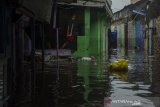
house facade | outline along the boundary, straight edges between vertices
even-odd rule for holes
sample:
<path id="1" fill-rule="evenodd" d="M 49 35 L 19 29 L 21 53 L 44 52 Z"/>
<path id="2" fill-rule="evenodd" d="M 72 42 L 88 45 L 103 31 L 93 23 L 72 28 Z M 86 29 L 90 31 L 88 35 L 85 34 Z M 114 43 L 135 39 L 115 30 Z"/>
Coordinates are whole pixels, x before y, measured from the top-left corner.
<path id="1" fill-rule="evenodd" d="M 63 7 L 70 6 L 73 8 L 71 9 L 66 10 L 71 13 L 76 15 L 78 17 L 78 21 L 76 22 L 80 23 L 81 27 L 80 28 L 81 30 L 78 36 L 77 37 L 77 51 L 72 54 L 75 58 L 76 57 L 93 56 L 101 58 L 107 55 L 108 49 L 108 38 L 107 33 L 108 35 L 108 29 L 110 28 L 111 22 L 112 13 L 111 8 L 111 1 L 109 0 L 101 0 L 89 1 L 77 0 L 77 2 L 70 3 L 60 2 L 58 3 L 59 7 Z M 60 14 L 65 14 L 65 10 L 66 11 L 64 8 L 60 8 L 59 10 Z M 65 19 L 60 19 L 61 22 L 63 20 L 63 24 L 64 22 L 65 24 L 64 20 L 67 20 L 67 18 Z"/>
<path id="2" fill-rule="evenodd" d="M 120 11 L 115 13 L 113 17 L 112 24 L 112 32 L 115 27 L 117 31 L 117 40 L 118 48 L 122 48 L 131 50 L 134 49 L 143 50 L 147 50 L 147 48 L 146 48 L 148 45 L 146 37 L 147 24 L 148 24 L 146 20 L 145 21 L 146 16 L 144 15 L 143 14 L 143 10 L 145 10 L 148 1 L 144 0 L 141 0 L 141 1 L 134 3 L 136 4 L 131 4 L 125 7 L 121 10 Z"/>
<path id="3" fill-rule="evenodd" d="M 77 49 L 72 55 L 76 57 L 91 56 L 102 58 L 102 56 L 106 56 L 108 49 L 108 42 L 107 31 L 110 27 L 111 23 L 112 12 L 110 8 L 111 2 L 110 0 L 96 0 L 92 1 L 74 0 L 57 0 L 57 2 L 54 0 L 22 0 L 2 0 L 0 4 L 0 78 L 1 76 L 0 85 L 1 89 L 0 94 L 0 106 L 7 107 L 23 107 L 30 103 L 35 101 L 36 79 L 39 74 L 43 73 L 44 69 L 44 59 L 45 49 L 57 49 L 57 34 L 59 37 L 59 47 L 64 41 L 67 21 L 69 20 L 71 14 L 76 14 L 79 25 L 80 23 L 79 34 L 77 37 Z M 41 63 L 40 70 L 37 70 L 36 60 L 38 61 L 37 57 L 35 53 L 36 49 L 39 49 L 41 53 Z"/>

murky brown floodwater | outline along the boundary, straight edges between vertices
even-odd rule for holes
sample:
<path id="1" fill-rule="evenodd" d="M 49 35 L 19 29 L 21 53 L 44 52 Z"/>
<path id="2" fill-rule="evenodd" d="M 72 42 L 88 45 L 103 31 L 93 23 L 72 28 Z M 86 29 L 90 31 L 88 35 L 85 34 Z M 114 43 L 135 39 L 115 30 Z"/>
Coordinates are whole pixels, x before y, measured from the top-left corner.
<path id="1" fill-rule="evenodd" d="M 159 68 L 160 64 L 155 57 L 151 56 L 147 56 L 145 52 L 141 52 L 129 51 L 126 53 L 122 50 L 113 50 L 111 55 L 109 61 L 97 63 L 99 62 L 76 61 L 78 62 L 64 61 L 59 63 L 59 67 L 54 63 L 56 62 L 46 65 L 44 73 L 40 73 L 37 79 L 36 98 L 36 104 L 40 107 L 104 107 L 104 99 L 105 97 L 110 99 L 119 98 L 127 99 L 133 97 L 137 99 L 140 99 L 142 106 L 147 107 L 160 107 L 156 103 L 146 98 L 149 97 L 160 97 L 160 75 Z M 129 60 L 129 68 L 128 72 L 118 73 L 110 73 L 107 68 L 108 62 L 112 62 L 119 58 L 124 58 Z M 113 107 L 115 106 L 109 103 L 108 107 Z M 124 107 L 124 105 L 118 105 Z"/>

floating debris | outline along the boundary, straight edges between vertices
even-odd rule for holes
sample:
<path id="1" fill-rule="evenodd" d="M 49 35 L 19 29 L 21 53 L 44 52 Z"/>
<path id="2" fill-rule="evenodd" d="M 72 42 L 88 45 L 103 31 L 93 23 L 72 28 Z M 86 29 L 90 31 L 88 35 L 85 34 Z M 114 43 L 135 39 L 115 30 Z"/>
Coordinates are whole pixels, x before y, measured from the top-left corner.
<path id="1" fill-rule="evenodd" d="M 122 59 L 117 60 L 115 63 L 109 65 L 109 69 L 112 71 L 124 71 L 128 70 L 128 60 Z"/>

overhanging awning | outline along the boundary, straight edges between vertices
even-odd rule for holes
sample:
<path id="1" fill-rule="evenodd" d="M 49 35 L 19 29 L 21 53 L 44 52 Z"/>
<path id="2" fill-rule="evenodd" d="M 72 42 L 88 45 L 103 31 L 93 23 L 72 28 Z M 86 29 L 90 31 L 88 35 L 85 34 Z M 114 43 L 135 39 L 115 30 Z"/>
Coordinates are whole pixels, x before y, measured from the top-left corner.
<path id="1" fill-rule="evenodd" d="M 108 16 L 112 17 L 113 15 L 110 5 L 111 4 L 107 1 L 109 0 L 77 0 L 76 4 L 75 2 L 70 3 L 62 2 L 58 2 L 59 5 L 63 5 L 74 6 L 78 6 L 89 7 L 100 8 L 104 8 L 106 10 L 106 14 L 108 14 Z"/>
<path id="2" fill-rule="evenodd" d="M 59 5 L 64 5 L 73 6 L 77 6 L 90 7 L 103 8 L 105 4 L 103 3 L 95 3 L 91 2 L 85 3 L 82 2 L 72 3 L 58 2 Z"/>

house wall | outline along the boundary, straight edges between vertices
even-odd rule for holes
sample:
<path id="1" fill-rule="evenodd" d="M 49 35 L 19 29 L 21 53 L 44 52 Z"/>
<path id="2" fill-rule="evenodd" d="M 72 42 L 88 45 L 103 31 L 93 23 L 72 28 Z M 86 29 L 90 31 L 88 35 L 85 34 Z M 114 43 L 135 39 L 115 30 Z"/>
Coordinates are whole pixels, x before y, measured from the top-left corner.
<path id="1" fill-rule="evenodd" d="M 152 22 L 153 28 L 156 28 L 156 30 L 152 32 L 153 37 L 154 39 L 152 40 L 154 40 L 153 44 L 154 42 L 154 47 L 153 51 L 154 49 L 154 55 L 153 53 L 154 57 L 154 61 L 151 62 L 153 66 L 152 65 L 152 69 L 154 69 L 154 72 L 152 72 L 152 77 L 155 77 L 153 78 L 152 79 L 152 83 L 151 85 L 152 89 L 151 87 L 152 92 L 158 93 L 160 90 L 159 91 L 160 87 L 160 86 L 158 82 L 156 81 L 159 79 L 160 75 L 158 75 L 159 71 L 159 66 L 160 52 L 160 15 L 159 17 L 152 19 Z"/>
<path id="2" fill-rule="evenodd" d="M 132 30 L 133 25 L 132 22 L 128 22 L 128 49 L 131 50 L 133 49 L 133 45 L 132 44 L 133 40 L 132 42 L 133 36 L 133 28 Z"/>
<path id="3" fill-rule="evenodd" d="M 136 46 L 135 44 L 136 47 L 135 48 L 139 50 L 144 50 L 144 40 L 145 36 L 144 27 L 141 21 L 136 21 L 135 24 L 135 32 L 136 38 L 135 36 L 136 40 L 135 43 L 136 41 Z"/>
<path id="4" fill-rule="evenodd" d="M 89 8 L 85 8 L 85 26 L 85 35 L 83 36 L 78 36 L 77 43 L 78 43 L 77 46 L 78 46 L 77 51 L 72 55 L 76 57 L 93 56 L 97 58 L 100 59 L 103 57 L 105 57 L 108 52 L 108 39 L 107 32 L 109 27 L 110 29 L 110 19 L 107 19 L 105 15 L 105 12 L 101 11 L 99 12 L 95 12 L 96 9 L 91 8 L 87 7 Z"/>
<path id="5" fill-rule="evenodd" d="M 74 54 L 73 52 L 73 56 L 78 57 L 88 56 L 89 54 L 88 47 L 89 49 L 89 42 L 90 28 L 90 8 L 85 8 L 84 14 L 86 15 L 84 15 L 85 19 L 84 17 L 85 25 L 85 35 L 82 36 L 78 36 L 77 39 L 77 50 Z"/>
<path id="6" fill-rule="evenodd" d="M 135 50 L 145 51 L 150 55 L 154 55 L 158 57 L 159 57 L 160 49 L 160 36 L 159 38 L 160 32 L 160 17 L 152 19 L 151 19 L 149 23 L 149 37 L 148 35 L 148 31 L 145 29 L 146 27 L 142 21 L 141 20 L 129 21 L 128 24 L 128 49 L 130 50 L 137 49 Z M 122 23 L 118 25 L 112 25 L 112 28 L 117 27 L 117 36 L 118 48 L 124 48 L 124 38 L 125 32 L 124 27 L 124 23 Z"/>
<path id="7" fill-rule="evenodd" d="M 154 49 L 155 59 L 159 59 L 160 57 L 160 17 L 159 17 L 155 19 L 155 23 L 156 31 L 155 30 L 156 34 L 154 36 L 154 44 L 155 42 L 154 46 L 155 44 Z"/>
<path id="8" fill-rule="evenodd" d="M 154 36 L 155 36 L 153 32 L 153 28 L 155 28 L 155 19 L 152 19 L 149 24 L 150 28 L 151 28 L 149 32 L 150 33 L 149 40 L 149 53 L 150 55 L 154 55 Z"/>
<path id="9" fill-rule="evenodd" d="M 11 68 L 12 64 L 11 66 L 11 58 L 12 54 L 11 53 L 12 46 L 11 37 L 12 39 L 11 34 L 12 36 L 11 31 L 11 24 L 12 26 L 11 19 L 11 9 L 6 6 L 5 3 L 3 5 L 3 0 L 0 5 L 0 46 L 1 44 L 0 49 L 0 88 L 1 86 L 0 91 L 0 106 L 2 106 L 2 103 L 4 107 L 5 105 L 6 107 L 7 103 L 2 102 L 8 97 L 11 90 L 10 89 L 11 86 L 8 86 L 9 83 L 10 85 L 11 79 L 7 77 L 10 76 L 11 76 L 12 69 Z"/>
<path id="10" fill-rule="evenodd" d="M 99 52 L 98 48 L 99 49 L 100 49 L 99 40 L 99 35 L 100 31 L 99 33 L 100 28 L 99 30 L 100 24 L 100 19 L 99 19 L 97 14 L 99 13 L 93 13 L 93 10 L 91 15 L 93 15 L 91 16 L 95 18 L 92 18 L 91 23 L 91 29 L 90 42 L 90 46 L 89 51 L 90 49 L 90 55 L 94 55 L 98 56 Z"/>
<path id="11" fill-rule="evenodd" d="M 101 25 L 102 31 L 102 38 L 101 36 L 102 42 L 102 56 L 101 54 L 102 58 L 100 58 L 104 60 L 108 59 L 108 49 L 109 51 L 108 46 L 109 42 L 108 41 L 108 37 L 109 35 L 107 34 L 111 33 L 109 31 L 111 28 L 111 20 L 109 18 L 103 17 L 102 20 L 102 27 Z"/>
<path id="12" fill-rule="evenodd" d="M 19 106 L 19 102 L 22 102 L 27 99 L 31 99 L 32 95 L 34 95 L 33 90 L 34 86 L 33 88 L 30 83 L 33 83 L 33 76 L 34 70 L 30 68 L 32 67 L 30 66 L 34 66 L 34 59 L 31 55 L 33 61 L 30 61 L 30 57 L 25 59 L 24 53 L 25 55 L 25 45 L 26 41 L 25 37 L 27 34 L 26 32 L 30 29 L 32 34 L 31 33 L 30 37 L 33 38 L 34 32 L 32 32 L 33 31 L 35 26 L 32 21 L 27 23 L 27 22 L 29 18 L 25 16 L 25 13 L 15 12 L 15 8 L 7 7 L 10 5 L 5 5 L 6 3 L 4 4 L 0 4 L 0 41 L 3 45 L 2 50 L 0 53 L 0 78 L 1 80 L 0 87 L 2 87 L 0 90 L 0 107 L 2 103 L 4 107 L 12 107 L 15 105 Z M 31 24 L 31 26 L 27 26 L 30 28 L 27 30 L 25 25 L 28 25 Z M 32 40 L 32 47 L 34 46 L 34 42 Z M 33 55 L 36 52 L 32 51 Z M 32 84 L 32 85 L 36 86 L 34 85 L 36 84 Z"/>
<path id="13" fill-rule="evenodd" d="M 110 27 L 110 19 L 106 18 L 105 16 L 105 12 L 99 12 L 96 17 L 92 16 L 90 16 L 95 18 L 90 22 L 94 24 L 91 24 L 91 32 L 92 34 L 90 36 L 91 40 L 90 38 L 90 50 L 91 48 L 90 55 L 93 56 L 97 56 L 101 59 L 104 59 L 104 61 L 107 56 L 108 52 L 108 30 Z M 94 46 L 93 44 L 94 41 Z M 95 49 L 96 47 L 96 51 Z M 94 14 L 94 11 L 93 12 Z M 92 36 L 93 35 L 95 36 Z"/>
<path id="14" fill-rule="evenodd" d="M 118 46 L 116 47 L 121 48 L 125 48 L 125 40 L 124 31 L 125 33 L 124 28 L 124 24 L 122 23 L 123 24 L 116 25 L 117 29 L 117 42 Z"/>
<path id="15" fill-rule="evenodd" d="M 115 27 L 117 27 L 117 36 L 118 48 L 124 48 L 128 47 L 129 50 L 136 49 L 140 50 L 144 50 L 144 39 L 145 37 L 144 26 L 141 21 L 130 21 L 127 23 L 123 23 L 123 22 L 118 25 L 114 25 L 113 29 Z M 128 28 L 125 28 L 126 27 Z M 128 46 L 125 46 L 126 45 Z"/>
<path id="16" fill-rule="evenodd" d="M 141 9 L 147 7 L 145 6 L 147 1 L 143 0 L 142 2 L 136 2 L 140 0 L 131 0 L 133 4 L 125 7 L 121 10 L 120 11 L 115 13 L 113 17 L 112 24 L 113 27 L 117 26 L 117 32 L 118 38 L 117 43 L 118 41 L 118 47 L 121 48 L 121 47 L 123 48 L 125 47 L 126 49 L 133 50 L 131 49 L 144 50 L 149 51 L 149 48 L 152 55 L 154 46 L 153 41 L 153 37 L 148 38 L 146 37 L 145 39 L 145 34 L 148 34 L 144 31 L 146 31 L 145 27 L 147 26 L 143 25 L 147 23 L 144 21 L 145 17 L 140 15 L 136 16 L 136 14 L 132 13 L 131 10 L 136 9 Z M 153 26 L 151 22 L 150 26 Z M 127 41 L 128 39 L 128 43 Z M 151 31 L 150 32 L 151 34 Z"/>

